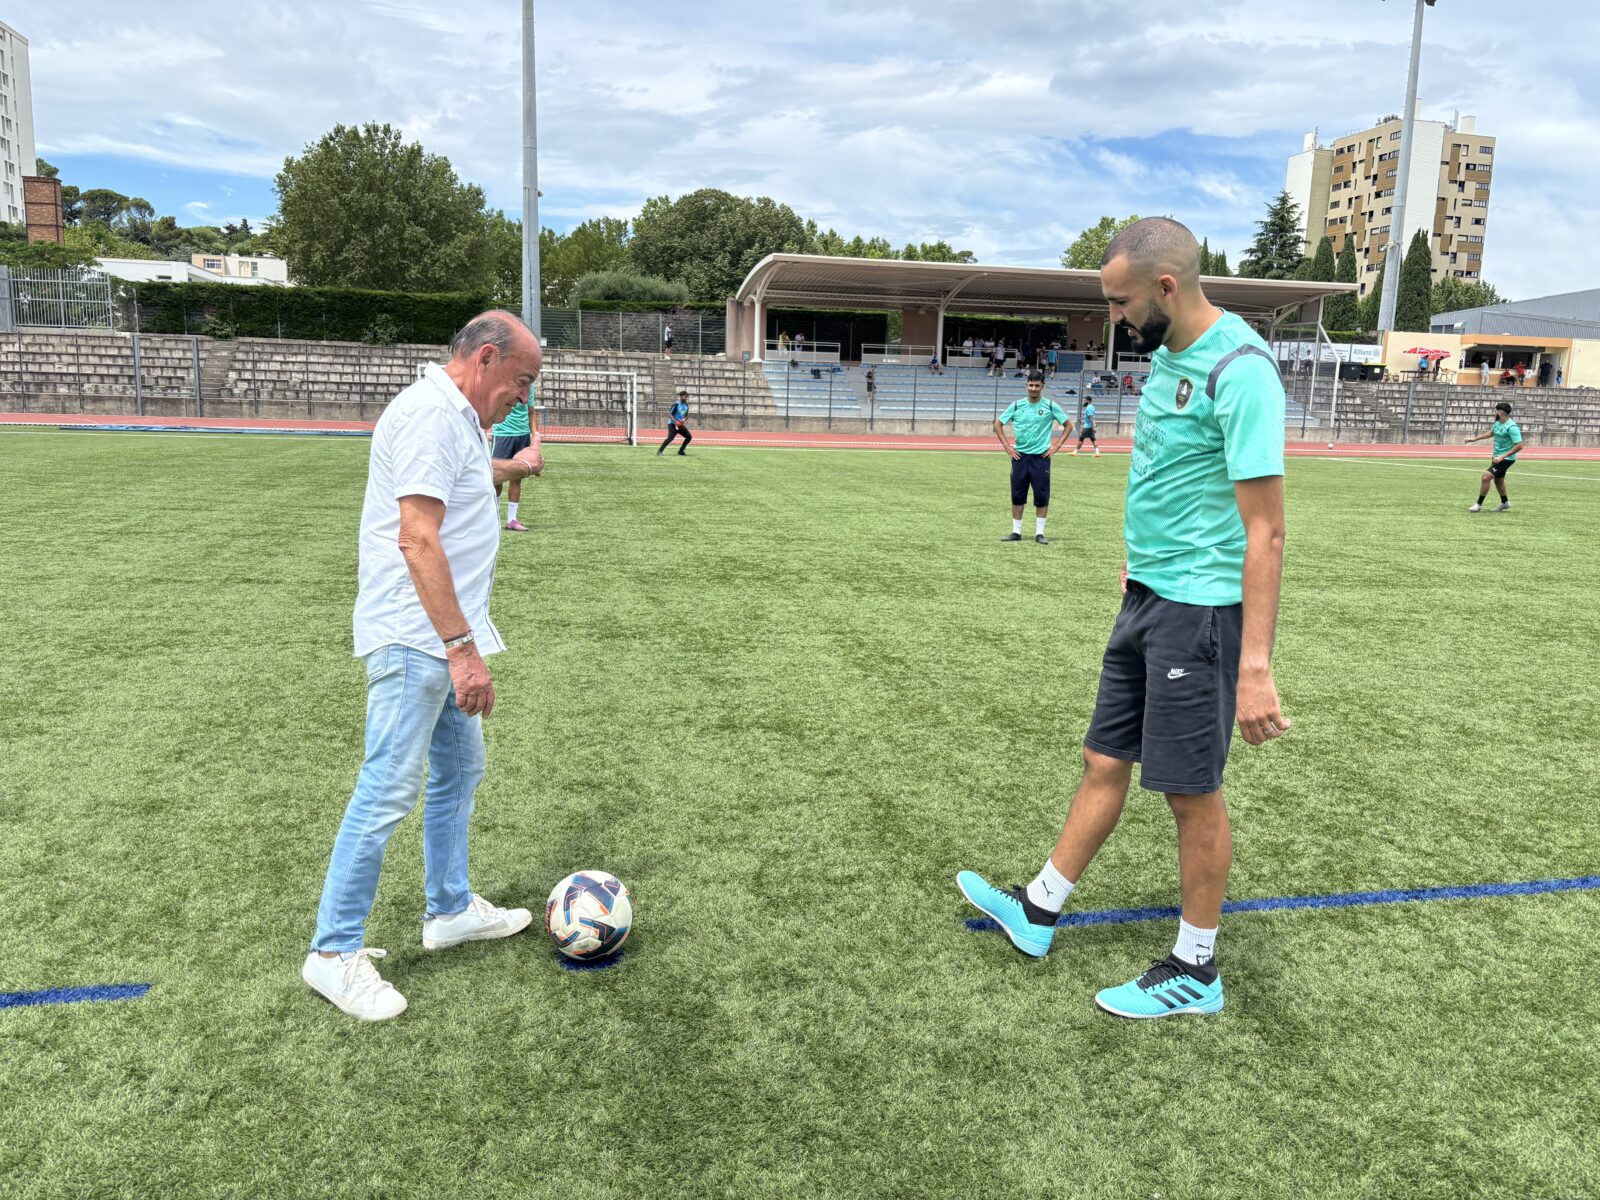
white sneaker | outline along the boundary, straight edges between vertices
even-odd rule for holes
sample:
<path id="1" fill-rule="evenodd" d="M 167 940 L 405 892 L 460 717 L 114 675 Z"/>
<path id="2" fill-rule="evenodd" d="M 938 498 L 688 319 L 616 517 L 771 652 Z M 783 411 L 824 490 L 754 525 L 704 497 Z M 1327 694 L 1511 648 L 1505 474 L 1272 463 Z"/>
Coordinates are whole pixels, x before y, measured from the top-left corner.
<path id="1" fill-rule="evenodd" d="M 531 923 L 532 913 L 526 908 L 507 909 L 496 907 L 477 894 L 472 894 L 467 910 L 448 916 L 425 916 L 423 920 L 422 943 L 425 950 L 439 950 L 476 940 L 492 940 L 511 936 L 523 930 Z"/>
<path id="2" fill-rule="evenodd" d="M 1505 501 L 1493 510 L 1495 512 L 1502 512 L 1509 511 L 1511 507 L 1510 501 Z"/>
<path id="3" fill-rule="evenodd" d="M 371 959 L 386 957 L 386 949 L 363 948 L 355 952 L 327 959 L 314 951 L 307 956 L 301 974 L 306 983 L 344 1012 L 361 1020 L 377 1021 L 395 1018 L 407 1008 L 407 1001 L 392 985 L 382 979 Z"/>
<path id="4" fill-rule="evenodd" d="M 1481 511 L 1481 504 L 1475 504 L 1469 507 L 1467 511 L 1470 513 L 1477 513 Z"/>

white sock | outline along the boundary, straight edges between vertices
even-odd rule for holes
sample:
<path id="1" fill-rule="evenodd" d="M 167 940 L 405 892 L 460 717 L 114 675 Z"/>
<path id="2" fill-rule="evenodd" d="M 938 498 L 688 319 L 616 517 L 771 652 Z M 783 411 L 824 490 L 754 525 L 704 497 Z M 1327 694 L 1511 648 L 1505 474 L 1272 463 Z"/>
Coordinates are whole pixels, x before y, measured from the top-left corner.
<path id="1" fill-rule="evenodd" d="M 1043 535 L 1046 524 L 1046 517 L 1036 517 L 1036 535 Z"/>
<path id="2" fill-rule="evenodd" d="M 517 502 L 512 502 L 508 501 L 507 510 L 507 522 L 516 520 L 519 506 Z"/>
<path id="3" fill-rule="evenodd" d="M 1184 961 L 1198 965 L 1209 963 L 1214 958 L 1214 946 L 1218 929 L 1197 929 L 1180 918 L 1180 928 L 1173 952 L 1174 956 Z"/>
<path id="4" fill-rule="evenodd" d="M 1022 518 L 1013 518 L 1013 533 L 1020 535 L 1022 530 Z"/>
<path id="5" fill-rule="evenodd" d="M 1054 866 L 1052 861 L 1048 859 L 1040 873 L 1027 887 L 1027 894 L 1030 901 L 1039 907 L 1054 913 L 1059 913 L 1075 887 Z"/>

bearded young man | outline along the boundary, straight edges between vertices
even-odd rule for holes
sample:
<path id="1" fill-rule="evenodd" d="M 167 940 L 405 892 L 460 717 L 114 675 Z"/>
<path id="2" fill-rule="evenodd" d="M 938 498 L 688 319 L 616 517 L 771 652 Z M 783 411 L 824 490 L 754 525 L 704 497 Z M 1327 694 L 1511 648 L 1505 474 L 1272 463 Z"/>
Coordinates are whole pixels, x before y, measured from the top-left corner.
<path id="1" fill-rule="evenodd" d="M 1222 779 L 1235 720 L 1246 741 L 1257 746 L 1288 731 L 1271 672 L 1284 543 L 1283 463 L 1285 396 L 1271 352 L 1240 318 L 1211 305 L 1199 285 L 1198 245 L 1188 229 L 1167 218 L 1135 222 L 1112 241 L 1102 259 L 1101 279 L 1111 318 L 1153 362 L 1139 405 L 1125 508 L 1124 598 L 1105 654 L 1095 709 L 1083 746 L 1085 770 L 1057 844 L 1039 874 L 1026 888 L 998 889 L 972 871 L 961 871 L 956 882 L 969 901 L 996 921 L 1018 950 L 1039 958 L 1049 951 L 1066 900 L 1120 817 L 1137 761 L 1143 789 L 1164 793 L 1177 824 L 1182 914 L 1173 952 L 1127 983 L 1098 992 L 1096 1004 L 1114 1015 L 1138 1018 L 1219 1012 L 1225 1000 L 1214 948 L 1233 848 Z"/>

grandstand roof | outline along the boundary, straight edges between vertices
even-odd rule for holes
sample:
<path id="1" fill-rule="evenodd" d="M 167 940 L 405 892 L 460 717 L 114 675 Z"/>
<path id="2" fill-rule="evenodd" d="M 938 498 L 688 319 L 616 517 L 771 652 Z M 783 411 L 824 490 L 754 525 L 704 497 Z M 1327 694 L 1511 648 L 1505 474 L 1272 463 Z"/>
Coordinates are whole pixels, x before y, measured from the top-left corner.
<path id="1" fill-rule="evenodd" d="M 756 263 L 736 294 L 735 301 L 760 300 L 764 305 L 875 309 L 938 306 L 949 298 L 948 311 L 1055 314 L 1078 311 L 1104 311 L 1098 271 L 871 259 L 774 253 Z M 1205 293 L 1216 304 L 1241 316 L 1270 317 L 1328 296 L 1357 290 L 1355 284 L 1205 277 Z"/>

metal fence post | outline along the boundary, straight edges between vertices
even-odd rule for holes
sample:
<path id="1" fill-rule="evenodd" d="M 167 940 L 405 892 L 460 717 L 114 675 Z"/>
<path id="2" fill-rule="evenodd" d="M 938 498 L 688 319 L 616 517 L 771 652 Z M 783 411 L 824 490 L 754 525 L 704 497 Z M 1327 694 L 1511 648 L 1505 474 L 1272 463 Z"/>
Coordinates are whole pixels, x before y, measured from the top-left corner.
<path id="1" fill-rule="evenodd" d="M 80 337 L 74 334 L 74 351 L 75 381 L 77 385 L 80 415 L 85 411 L 85 401 L 82 378 Z"/>
<path id="2" fill-rule="evenodd" d="M 140 333 L 133 333 L 132 338 L 132 350 L 134 373 L 135 401 L 136 415 L 143 416 L 143 402 L 140 339 Z"/>
<path id="3" fill-rule="evenodd" d="M 191 345 L 194 382 L 195 411 L 197 417 L 204 417 L 201 375 L 201 362 L 198 338 L 194 338 Z"/>
<path id="4" fill-rule="evenodd" d="M 917 403 L 918 399 L 917 378 L 917 373 L 913 370 L 911 377 L 912 381 L 912 389 L 911 432 L 916 433 Z"/>
<path id="5" fill-rule="evenodd" d="M 1413 408 L 1415 385 L 1414 379 L 1408 389 L 1403 413 L 1402 436 L 1402 445 L 1408 442 L 1409 429 Z"/>
<path id="6" fill-rule="evenodd" d="M 826 429 L 830 432 L 832 431 L 833 411 L 833 390 L 834 376 L 830 373 L 828 380 L 828 398 L 827 421 Z"/>

